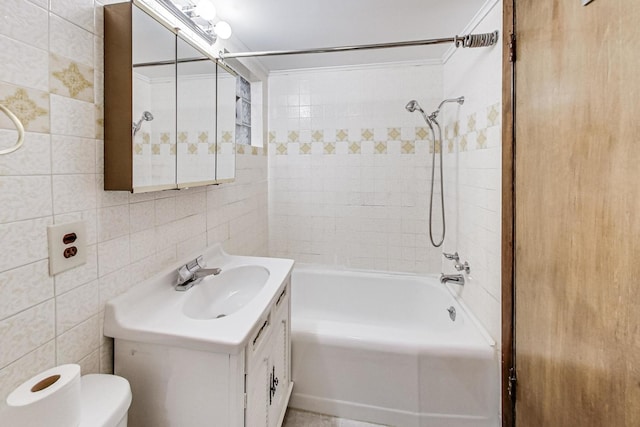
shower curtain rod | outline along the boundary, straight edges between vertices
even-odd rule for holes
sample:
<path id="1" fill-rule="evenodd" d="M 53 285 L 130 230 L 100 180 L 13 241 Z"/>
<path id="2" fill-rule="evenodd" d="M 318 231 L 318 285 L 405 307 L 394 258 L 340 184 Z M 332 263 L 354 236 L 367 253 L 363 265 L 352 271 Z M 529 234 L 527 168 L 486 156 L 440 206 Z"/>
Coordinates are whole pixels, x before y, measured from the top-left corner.
<path id="1" fill-rule="evenodd" d="M 453 43 L 458 47 L 468 48 L 477 47 L 487 47 L 497 44 L 499 32 L 495 31 L 491 33 L 472 34 L 447 38 L 440 38 L 399 42 L 344 46 L 295 50 L 265 51 L 250 52 L 226 53 L 222 51 L 219 53 L 221 60 L 239 58 L 275 56 L 320 53 L 343 52 L 350 51 L 380 49 L 415 46 L 432 45 Z"/>

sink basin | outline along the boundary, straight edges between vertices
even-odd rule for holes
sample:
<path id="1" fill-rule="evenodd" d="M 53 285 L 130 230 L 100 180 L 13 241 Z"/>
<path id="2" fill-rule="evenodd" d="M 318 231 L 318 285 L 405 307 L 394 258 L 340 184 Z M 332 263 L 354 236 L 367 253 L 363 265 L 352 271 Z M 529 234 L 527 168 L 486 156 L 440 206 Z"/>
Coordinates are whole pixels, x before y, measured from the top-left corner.
<path id="1" fill-rule="evenodd" d="M 246 265 L 224 270 L 217 276 L 209 276 L 189 291 L 182 310 L 185 316 L 193 319 L 204 320 L 218 319 L 231 315 L 241 309 L 254 298 L 267 282 L 270 274 L 267 268 L 255 265 Z"/>
<path id="2" fill-rule="evenodd" d="M 195 256 L 186 257 L 175 263 L 167 266 L 155 275 L 132 287 L 125 293 L 108 301 L 105 305 L 104 332 L 106 336 L 121 340 L 218 353 L 237 354 L 244 350 L 259 321 L 264 321 L 263 315 L 273 300 L 283 287 L 293 268 L 293 260 L 273 258 L 229 255 L 217 244 L 205 249 L 201 254 L 207 265 L 222 268 L 218 276 L 209 276 L 185 292 L 176 292 L 177 269 L 193 260 Z"/>

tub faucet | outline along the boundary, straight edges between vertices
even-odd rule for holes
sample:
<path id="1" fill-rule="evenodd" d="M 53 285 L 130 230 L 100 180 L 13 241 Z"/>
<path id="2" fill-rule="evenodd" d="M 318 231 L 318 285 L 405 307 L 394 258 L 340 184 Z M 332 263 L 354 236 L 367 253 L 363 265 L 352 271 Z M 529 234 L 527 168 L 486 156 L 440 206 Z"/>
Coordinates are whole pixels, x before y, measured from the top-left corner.
<path id="1" fill-rule="evenodd" d="M 178 276 L 177 283 L 175 289 L 177 291 L 186 291 L 201 281 L 205 277 L 212 275 L 216 275 L 220 274 L 221 270 L 220 268 L 216 268 L 206 269 L 203 256 L 199 256 L 194 260 L 179 268 L 177 272 Z"/>
<path id="2" fill-rule="evenodd" d="M 444 284 L 449 282 L 460 285 L 460 286 L 464 286 L 465 282 L 465 279 L 463 274 L 453 274 L 449 275 L 441 274 L 440 278 L 440 282 Z"/>

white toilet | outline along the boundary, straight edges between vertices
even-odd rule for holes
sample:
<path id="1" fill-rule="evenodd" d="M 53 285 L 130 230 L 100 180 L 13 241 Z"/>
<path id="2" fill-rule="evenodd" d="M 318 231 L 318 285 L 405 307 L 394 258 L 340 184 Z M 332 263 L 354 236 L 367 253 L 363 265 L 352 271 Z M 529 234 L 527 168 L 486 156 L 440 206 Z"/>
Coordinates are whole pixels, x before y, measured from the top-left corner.
<path id="1" fill-rule="evenodd" d="M 126 379 L 115 375 L 93 374 L 81 376 L 81 421 L 79 427 L 127 427 L 127 420 L 128 412 L 132 399 L 132 395 L 129 383 Z"/>

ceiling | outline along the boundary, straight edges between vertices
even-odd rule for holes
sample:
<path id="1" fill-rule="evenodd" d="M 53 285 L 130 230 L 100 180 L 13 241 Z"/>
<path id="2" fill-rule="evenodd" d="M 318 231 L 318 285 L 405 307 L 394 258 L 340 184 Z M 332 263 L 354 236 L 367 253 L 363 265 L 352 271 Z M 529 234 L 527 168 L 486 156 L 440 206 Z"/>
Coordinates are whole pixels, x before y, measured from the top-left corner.
<path id="1" fill-rule="evenodd" d="M 450 37 L 460 33 L 487 0 L 269 0 L 212 0 L 218 10 L 218 17 L 230 23 L 234 32 L 231 40 L 242 43 L 251 51 L 300 49 L 378 43 Z M 339 53 L 300 55 L 259 58 L 263 65 L 270 70 L 279 70 L 408 61 L 439 60 L 450 46 L 447 45 L 429 46 Z"/>

